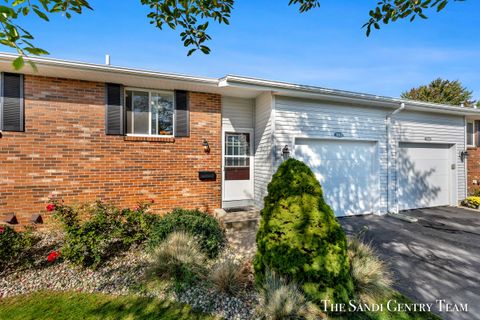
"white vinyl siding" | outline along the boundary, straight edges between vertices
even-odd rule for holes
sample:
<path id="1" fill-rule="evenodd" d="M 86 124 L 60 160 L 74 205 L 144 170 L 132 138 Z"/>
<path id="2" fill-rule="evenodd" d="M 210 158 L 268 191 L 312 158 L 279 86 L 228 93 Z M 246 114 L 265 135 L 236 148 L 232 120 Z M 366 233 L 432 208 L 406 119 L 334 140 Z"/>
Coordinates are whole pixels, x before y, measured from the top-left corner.
<path id="1" fill-rule="evenodd" d="M 255 163 L 254 174 L 254 185 L 255 205 L 260 208 L 263 208 L 263 200 L 267 193 L 267 187 L 272 175 L 272 140 L 273 96 L 269 93 L 264 93 L 255 99 L 255 112 L 254 117 L 255 121 L 254 144 Z"/>
<path id="2" fill-rule="evenodd" d="M 409 111 L 403 111 L 392 118 L 392 135 L 391 140 L 394 146 L 398 146 L 400 142 L 409 142 L 439 144 L 450 144 L 454 149 L 455 159 L 457 184 L 456 185 L 458 200 L 463 200 L 466 196 L 466 190 L 465 163 L 460 160 L 460 152 L 465 149 L 465 125 L 463 116 L 448 115 Z M 396 165 L 397 157 L 396 147 L 394 148 L 392 154 L 391 164 Z M 392 170 L 393 179 L 395 179 L 396 170 Z M 451 204 L 456 206 L 456 203 Z"/>
<path id="3" fill-rule="evenodd" d="M 368 141 L 376 142 L 378 153 L 380 196 L 378 208 L 379 212 L 386 212 L 387 195 L 386 190 L 387 181 L 386 170 L 386 136 L 385 119 L 387 111 L 378 109 L 343 105 L 317 101 L 296 99 L 275 96 L 275 147 L 280 150 L 284 145 L 294 146 L 295 138 L 311 138 Z M 274 172 L 281 162 L 281 158 L 276 156 Z M 337 131 L 343 133 L 343 138 L 334 138 Z"/>
<path id="4" fill-rule="evenodd" d="M 235 131 L 235 129 L 239 129 L 254 128 L 254 100 L 223 96 L 222 99 L 222 125 L 224 131 Z"/>

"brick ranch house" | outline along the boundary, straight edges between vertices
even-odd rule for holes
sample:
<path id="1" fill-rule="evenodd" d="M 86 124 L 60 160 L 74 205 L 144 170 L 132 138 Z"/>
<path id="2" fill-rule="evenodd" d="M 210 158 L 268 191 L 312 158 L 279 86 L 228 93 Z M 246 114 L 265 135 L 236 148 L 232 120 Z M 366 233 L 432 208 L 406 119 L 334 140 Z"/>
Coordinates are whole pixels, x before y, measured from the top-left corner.
<path id="1" fill-rule="evenodd" d="M 380 214 L 415 208 L 458 204 L 467 194 L 466 163 L 467 117 L 480 117 L 480 110 L 411 101 L 372 95 L 235 76 L 214 79 L 43 58 L 28 58 L 37 64 L 37 72 L 27 66 L 19 72 L 12 70 L 11 63 L 16 55 L 0 54 L 1 88 L 0 119 L 0 215 L 3 223 L 17 220 L 19 226 L 29 224 L 40 215 L 46 225 L 50 220 L 45 208 L 50 193 L 58 194 L 68 203 L 78 203 L 100 199 L 122 206 L 134 206 L 139 200 L 155 199 L 154 210 L 162 213 L 176 207 L 197 208 L 211 212 L 218 208 L 249 206 L 261 207 L 271 176 L 285 157 L 291 156 L 305 161 L 316 174 L 322 184 L 326 198 L 338 216 L 369 213 Z"/>

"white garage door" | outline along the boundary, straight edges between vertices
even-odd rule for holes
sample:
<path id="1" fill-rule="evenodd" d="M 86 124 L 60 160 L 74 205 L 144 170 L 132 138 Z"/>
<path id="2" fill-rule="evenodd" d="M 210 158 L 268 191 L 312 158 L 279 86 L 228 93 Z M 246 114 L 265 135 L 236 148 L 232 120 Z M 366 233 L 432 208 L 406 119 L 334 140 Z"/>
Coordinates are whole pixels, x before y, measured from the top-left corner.
<path id="1" fill-rule="evenodd" d="M 397 173 L 398 175 L 398 198 L 400 210 L 449 205 L 451 194 L 450 186 L 451 174 L 451 145 L 426 144 L 422 143 L 400 143 L 398 151 Z"/>
<path id="2" fill-rule="evenodd" d="M 332 207 L 336 216 L 363 214 L 375 212 L 375 208 L 379 198 L 377 166 L 376 142 L 327 140 L 315 139 L 297 139 L 295 143 L 295 158 L 305 162 L 315 173 L 323 188 L 325 201 Z"/>

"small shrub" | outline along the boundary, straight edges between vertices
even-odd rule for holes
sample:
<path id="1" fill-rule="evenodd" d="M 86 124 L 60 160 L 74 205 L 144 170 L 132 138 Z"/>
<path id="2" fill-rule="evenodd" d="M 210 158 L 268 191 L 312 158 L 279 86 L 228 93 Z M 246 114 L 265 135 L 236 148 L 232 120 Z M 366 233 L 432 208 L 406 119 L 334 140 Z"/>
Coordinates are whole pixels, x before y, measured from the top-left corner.
<path id="1" fill-rule="evenodd" d="M 262 319 L 274 320 L 291 319 L 322 319 L 326 317 L 317 306 L 307 300 L 297 285 L 293 283 L 289 283 L 284 279 L 280 277 L 273 272 L 266 271 L 265 278 L 259 293 L 259 301 L 257 309 L 257 315 Z"/>
<path id="2" fill-rule="evenodd" d="M 350 266 L 347 254 L 347 240 L 343 230 L 330 207 L 325 202 L 320 184 L 309 167 L 300 161 L 293 159 L 289 159 L 280 165 L 268 186 L 268 194 L 265 198 L 264 207 L 261 212 L 261 220 L 256 239 L 258 249 L 254 260 L 256 282 L 262 285 L 265 270 L 269 269 L 284 277 L 299 283 L 307 297 L 314 302 L 318 303 L 322 300 L 329 300 L 333 303 L 348 303 L 353 294 L 353 284 L 350 273 Z"/>
<path id="3" fill-rule="evenodd" d="M 480 207 L 480 196 L 470 196 L 463 200 L 461 204 L 466 207 L 477 209 Z"/>
<path id="4" fill-rule="evenodd" d="M 12 228 L 8 226 L 0 225 L 0 271 L 4 270 L 8 264 L 12 262 L 32 246 L 34 240 L 30 229 L 23 232 L 17 232 Z"/>
<path id="5" fill-rule="evenodd" d="M 230 257 L 226 257 L 215 264 L 212 269 L 209 276 L 210 280 L 214 287 L 218 292 L 224 293 L 235 296 L 242 292 L 247 287 L 249 283 L 248 272 L 245 265 L 238 261 Z"/>
<path id="6" fill-rule="evenodd" d="M 225 245 L 226 239 L 224 231 L 217 220 L 212 216 L 198 210 L 190 210 L 176 209 L 158 220 L 152 227 L 149 244 L 150 248 L 155 248 L 171 233 L 175 231 L 183 231 L 189 233 L 199 240 L 200 248 L 209 258 L 216 258 Z"/>
<path id="7" fill-rule="evenodd" d="M 150 276 L 166 280 L 173 279 L 178 284 L 191 284 L 197 280 L 202 276 L 206 259 L 205 255 L 201 251 L 197 242 L 194 237 L 187 233 L 179 231 L 171 233 L 167 237 L 152 253 L 152 261 L 148 272 Z"/>
<path id="8" fill-rule="evenodd" d="M 159 215 L 147 213 L 150 205 L 149 202 L 140 204 L 133 210 L 128 208 L 121 211 L 121 216 L 122 222 L 119 228 L 119 236 L 125 246 L 129 246 L 133 244 L 137 244 L 142 242 L 149 238 L 152 230 L 152 226 L 160 219 Z"/>
<path id="9" fill-rule="evenodd" d="M 390 297 L 392 293 L 391 287 L 392 283 L 392 276 L 386 265 L 376 254 L 373 248 L 369 245 L 363 243 L 357 238 L 351 238 L 349 241 L 348 250 L 351 266 L 351 273 L 355 288 L 355 292 L 359 300 L 364 303 L 378 303 Z"/>
<path id="10" fill-rule="evenodd" d="M 53 215 L 61 221 L 65 232 L 65 242 L 61 250 L 63 257 L 73 263 L 89 267 L 97 267 L 112 251 L 108 250 L 116 234 L 115 232 L 120 225 L 119 210 L 112 206 L 107 205 L 99 201 L 92 204 L 88 204 L 78 207 L 66 206 L 57 199 L 53 200 L 55 213 Z M 85 216 L 87 220 L 81 221 L 81 216 Z"/>
<path id="11" fill-rule="evenodd" d="M 471 196 L 480 197 L 480 188 L 477 188 L 473 189 L 473 190 L 469 192 L 469 196 Z"/>
<path id="12" fill-rule="evenodd" d="M 75 264 L 94 268 L 98 266 L 109 257 L 128 248 L 131 244 L 143 242 L 150 232 L 150 226 L 157 218 L 152 214 L 148 214 L 149 203 L 141 203 L 134 209 L 119 209 L 114 206 L 99 201 L 79 206 L 66 206 L 61 199 L 53 197 L 47 207 L 47 211 L 54 211 L 54 216 L 61 222 L 65 237 L 65 242 L 61 250 L 62 257 Z"/>

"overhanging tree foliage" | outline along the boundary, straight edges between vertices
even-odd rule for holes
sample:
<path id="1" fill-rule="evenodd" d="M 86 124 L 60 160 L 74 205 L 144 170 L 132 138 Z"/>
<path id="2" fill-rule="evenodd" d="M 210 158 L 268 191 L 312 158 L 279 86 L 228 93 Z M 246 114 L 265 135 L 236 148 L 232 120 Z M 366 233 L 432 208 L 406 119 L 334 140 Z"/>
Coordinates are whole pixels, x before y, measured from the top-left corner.
<path id="1" fill-rule="evenodd" d="M 165 25 L 172 29 L 179 29 L 181 39 L 185 47 L 189 48 L 188 55 L 198 50 L 206 54 L 210 53 L 210 49 L 205 43 L 212 37 L 207 33 L 210 21 L 228 25 L 234 5 L 235 0 L 140 0 L 141 4 L 149 7 L 150 11 L 147 16 L 151 24 L 160 29 L 164 28 Z M 18 24 L 19 19 L 33 13 L 41 19 L 48 22 L 50 14 L 60 13 L 69 18 L 75 13 L 80 14 L 86 9 L 93 10 L 87 0 L 5 0 L 0 7 L 0 44 L 16 49 L 20 55 L 14 62 L 14 66 L 17 70 L 25 64 L 22 55 L 36 55 L 49 54 L 46 50 L 37 47 L 32 43 L 33 35 Z M 371 33 L 372 28 L 379 29 L 381 24 L 386 24 L 402 19 L 409 18 L 411 22 L 418 16 L 423 19 L 427 19 L 426 12 L 430 9 L 440 11 L 444 9 L 449 2 L 464 1 L 466 0 L 381 0 L 369 14 L 370 18 L 364 25 L 367 36 Z M 307 12 L 320 6 L 320 0 L 289 0 L 289 5 L 297 5 L 300 13 Z"/>
<path id="2" fill-rule="evenodd" d="M 460 81 L 451 81 L 438 78 L 427 85 L 419 86 L 401 94 L 401 98 L 408 99 L 429 102 L 454 105 L 458 106 L 462 104 L 466 106 L 473 106 L 475 103 L 472 98 L 472 92 L 462 85 Z"/>

